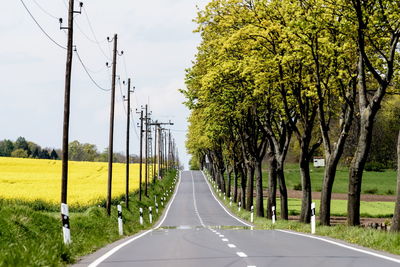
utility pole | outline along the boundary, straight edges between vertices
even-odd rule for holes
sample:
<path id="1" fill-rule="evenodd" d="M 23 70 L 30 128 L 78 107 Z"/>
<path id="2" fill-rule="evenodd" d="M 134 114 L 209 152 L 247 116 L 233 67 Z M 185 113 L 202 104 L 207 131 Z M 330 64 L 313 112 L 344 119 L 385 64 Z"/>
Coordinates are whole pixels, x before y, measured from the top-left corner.
<path id="1" fill-rule="evenodd" d="M 72 73 L 73 42 L 73 25 L 74 13 L 81 13 L 81 11 L 74 11 L 74 0 L 69 0 L 68 17 L 68 27 L 62 27 L 62 18 L 59 19 L 60 25 L 60 29 L 64 29 L 68 30 L 67 53 L 66 65 L 65 82 L 64 105 L 63 128 L 62 153 L 62 171 L 61 194 L 61 214 L 63 229 L 64 243 L 67 244 L 71 243 L 70 235 L 69 216 L 67 201 L 68 172 L 68 160 L 69 130 L 70 108 L 71 71 Z M 80 2 L 80 6 L 82 9 L 83 4 Z"/>
<path id="2" fill-rule="evenodd" d="M 148 106 L 146 103 L 145 108 L 145 195 L 148 196 Z"/>
<path id="3" fill-rule="evenodd" d="M 126 207 L 129 211 L 129 172 L 130 156 L 129 152 L 130 134 L 130 110 L 131 112 L 130 105 L 131 98 L 130 95 L 134 92 L 130 90 L 131 86 L 131 80 L 129 77 L 128 81 L 127 96 L 127 125 L 126 144 L 126 190 L 125 195 L 126 195 L 125 199 L 126 203 Z"/>
<path id="4" fill-rule="evenodd" d="M 108 188 L 106 208 L 107 208 L 107 213 L 110 217 L 111 211 L 112 186 L 112 178 L 113 156 L 113 146 L 114 124 L 114 120 L 115 98 L 115 82 L 116 78 L 117 48 L 117 34 L 115 34 L 113 39 L 114 43 L 113 59 L 112 72 L 112 84 L 111 99 L 110 118 L 109 141 L 109 146 L 108 173 Z"/>
<path id="5" fill-rule="evenodd" d="M 157 151 L 157 125 L 155 125 L 154 132 L 154 151 L 153 168 L 153 182 L 155 185 L 156 181 L 156 167 Z"/>
<path id="6" fill-rule="evenodd" d="M 160 122 L 156 121 L 152 123 L 149 123 L 150 126 L 154 125 L 155 127 L 155 159 L 153 160 L 156 161 L 156 157 L 157 157 L 156 153 L 158 153 L 158 175 L 156 176 L 161 177 L 162 175 L 162 168 L 164 160 L 163 157 L 164 153 L 163 152 L 164 147 L 162 130 L 166 130 L 162 128 L 161 129 L 161 125 L 175 125 L 171 121 L 167 122 Z M 157 149 L 157 140 L 158 142 L 158 152 Z M 154 166 L 155 166 L 155 162 L 154 161 Z M 158 139 L 157 137 L 158 134 Z M 154 176 L 155 178 L 155 173 Z"/>
<path id="7" fill-rule="evenodd" d="M 139 176 L 139 201 L 141 201 L 142 197 L 142 166 L 143 162 L 142 158 L 143 142 L 143 110 L 141 110 L 140 114 L 140 146 L 139 159 L 140 163 Z"/>

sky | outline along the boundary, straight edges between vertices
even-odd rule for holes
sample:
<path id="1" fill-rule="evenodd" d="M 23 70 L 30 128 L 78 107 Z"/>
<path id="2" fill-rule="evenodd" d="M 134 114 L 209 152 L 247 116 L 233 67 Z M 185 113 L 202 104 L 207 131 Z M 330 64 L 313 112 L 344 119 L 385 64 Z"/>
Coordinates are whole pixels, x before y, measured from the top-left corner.
<path id="1" fill-rule="evenodd" d="M 106 67 L 106 62 L 111 62 L 112 44 L 106 39 L 118 33 L 118 50 L 125 53 L 117 59 L 117 76 L 114 142 L 114 152 L 124 152 L 126 139 L 126 102 L 122 101 L 127 89 L 122 82 L 131 78 L 135 91 L 132 95 L 132 111 L 148 104 L 154 120 L 163 121 L 171 120 L 174 124 L 171 128 L 177 144 L 181 161 L 187 168 L 189 159 L 185 147 L 185 139 L 189 112 L 183 104 L 184 98 L 177 90 L 185 88 L 184 80 L 186 68 L 190 67 L 200 40 L 200 35 L 192 32 L 197 27 L 193 21 L 199 8 L 203 8 L 210 0 L 161 0 L 143 1 L 121 0 L 116 1 L 100 0 L 86 0 L 81 14 L 75 14 L 74 44 L 85 66 L 98 86 L 93 83 L 85 72 L 75 53 L 74 53 L 71 94 L 70 141 L 77 140 L 83 143 L 95 144 L 99 151 L 103 151 L 108 145 L 110 102 L 110 91 L 101 90 L 111 88 L 111 69 Z M 3 2 L 3 13 L 0 19 L 0 34 L 3 40 L 0 46 L 0 140 L 7 139 L 16 140 L 20 135 L 44 147 L 61 148 L 63 115 L 66 50 L 53 43 L 38 27 L 25 9 L 21 0 Z M 63 26 L 67 26 L 67 0 L 22 0 L 45 32 L 58 44 L 65 47 L 67 40 L 67 32 L 60 29 L 58 18 L 62 17 L 64 22 Z M 138 115 L 134 112 L 131 134 L 131 153 L 139 154 Z M 78 1 L 74 1 L 79 11 Z"/>

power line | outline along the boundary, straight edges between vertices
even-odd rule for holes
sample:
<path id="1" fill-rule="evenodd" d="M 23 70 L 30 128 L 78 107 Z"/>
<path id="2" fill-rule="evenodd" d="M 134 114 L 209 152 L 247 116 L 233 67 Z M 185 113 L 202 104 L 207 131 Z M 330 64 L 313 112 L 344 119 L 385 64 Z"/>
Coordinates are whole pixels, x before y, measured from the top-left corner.
<path id="1" fill-rule="evenodd" d="M 38 6 L 40 10 L 49 16 L 57 20 L 59 20 L 59 17 L 56 16 L 52 14 L 46 10 L 35 0 L 32 1 Z"/>
<path id="2" fill-rule="evenodd" d="M 23 0 L 20 0 L 20 1 L 30 16 L 34 21 L 39 28 L 47 37 L 49 39 L 56 45 L 61 48 L 65 50 L 66 50 L 66 47 L 63 46 L 56 42 L 42 27 L 35 18 L 26 5 Z"/>
<path id="3" fill-rule="evenodd" d="M 99 42 L 97 37 L 93 28 L 86 9 L 87 8 L 83 7 L 85 16 L 87 20 L 89 27 L 95 40 L 95 42 L 98 46 L 99 49 L 104 56 L 108 59 L 110 59 L 106 54 L 102 47 L 101 48 L 100 42 Z M 107 40 L 106 38 L 105 40 L 101 41 L 103 42 Z"/>
<path id="4" fill-rule="evenodd" d="M 105 91 L 109 91 L 112 89 L 106 89 L 100 86 L 93 78 L 90 74 L 87 68 L 80 57 L 78 52 L 75 48 L 75 52 L 78 58 L 78 59 L 80 62 L 86 73 L 95 86 L 99 88 L 101 90 Z"/>

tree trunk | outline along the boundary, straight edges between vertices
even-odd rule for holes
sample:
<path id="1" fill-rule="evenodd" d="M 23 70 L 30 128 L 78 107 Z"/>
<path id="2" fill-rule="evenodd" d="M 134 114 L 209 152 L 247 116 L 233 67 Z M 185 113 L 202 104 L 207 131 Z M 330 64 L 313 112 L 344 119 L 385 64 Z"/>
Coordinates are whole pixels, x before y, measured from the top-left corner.
<path id="1" fill-rule="evenodd" d="M 231 182 L 232 170 L 233 172 L 232 168 L 228 168 L 227 175 L 227 184 L 226 195 L 228 199 L 231 197 Z"/>
<path id="2" fill-rule="evenodd" d="M 271 153 L 269 153 L 269 169 L 268 190 L 268 196 L 267 213 L 267 217 L 268 219 L 272 219 L 272 207 L 275 206 L 276 208 L 276 199 L 277 179 L 277 162 L 275 156 Z"/>
<path id="3" fill-rule="evenodd" d="M 234 165 L 234 180 L 233 197 L 233 201 L 236 203 L 238 200 L 238 169 L 237 169 L 238 167 L 235 162 Z"/>
<path id="4" fill-rule="evenodd" d="M 254 192 L 253 194 L 254 186 L 254 174 L 255 170 L 253 162 L 246 165 L 247 173 L 246 200 L 246 206 L 243 205 L 243 208 L 244 207 L 249 211 L 251 210 L 251 206 L 253 206 L 253 202 Z"/>
<path id="5" fill-rule="evenodd" d="M 302 198 L 302 202 L 300 218 L 300 222 L 306 223 L 310 223 L 311 215 L 311 203 L 312 199 L 311 182 L 309 164 L 308 148 L 307 148 L 303 146 L 300 153 L 300 170 L 302 185 L 302 190 L 303 194 Z"/>
<path id="6" fill-rule="evenodd" d="M 283 164 L 278 164 L 277 173 L 278 180 L 279 184 L 280 193 L 281 207 L 281 218 L 284 220 L 288 220 L 288 196 L 287 189 L 285 181 L 283 166 Z"/>
<path id="7" fill-rule="evenodd" d="M 261 160 L 257 160 L 256 165 L 255 172 L 256 170 L 256 215 L 260 217 L 264 217 L 264 213 L 263 194 L 262 175 L 262 164 Z"/>
<path id="8" fill-rule="evenodd" d="M 364 168 L 368 157 L 368 153 L 370 149 L 371 142 L 372 136 L 373 122 L 376 112 L 372 112 L 370 106 L 362 110 L 360 121 L 360 133 L 356 150 L 355 154 L 351 163 L 349 171 L 349 181 L 348 204 L 348 213 L 347 217 L 348 225 L 353 226 L 360 225 L 360 199 L 362 180 Z"/>
<path id="9" fill-rule="evenodd" d="M 326 225 L 329 226 L 330 224 L 331 196 L 332 190 L 337 167 L 337 164 L 333 164 L 333 162 L 329 159 L 327 159 L 327 163 L 325 167 L 323 182 L 322 190 L 321 193 L 320 214 L 320 221 L 322 225 Z"/>
<path id="10" fill-rule="evenodd" d="M 224 174 L 224 170 L 220 170 L 220 175 L 221 187 L 221 191 L 222 193 L 226 193 L 226 186 Z"/>
<path id="11" fill-rule="evenodd" d="M 398 159 L 397 166 L 397 196 L 395 206 L 394 215 L 393 217 L 391 231 L 395 232 L 399 232 L 400 230 L 400 132 L 399 130 L 397 149 L 397 155 Z"/>
<path id="12" fill-rule="evenodd" d="M 241 187 L 241 194 L 240 199 L 241 205 L 242 207 L 246 207 L 246 186 L 247 182 L 246 171 L 243 166 L 240 169 Z"/>

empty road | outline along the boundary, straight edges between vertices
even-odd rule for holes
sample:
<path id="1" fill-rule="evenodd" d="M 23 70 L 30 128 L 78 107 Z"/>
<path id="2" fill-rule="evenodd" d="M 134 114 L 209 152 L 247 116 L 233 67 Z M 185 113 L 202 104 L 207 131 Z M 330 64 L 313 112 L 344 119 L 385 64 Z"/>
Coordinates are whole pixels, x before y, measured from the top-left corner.
<path id="1" fill-rule="evenodd" d="M 166 213 L 156 228 L 128 239 L 107 251 L 102 250 L 82 260 L 78 266 L 160 266 L 164 267 L 171 266 L 197 266 L 201 267 L 224 266 L 308 266 L 336 266 L 340 267 L 357 266 L 364 267 L 387 266 L 400 266 L 400 261 L 398 257 L 386 256 L 362 249 L 349 247 L 344 243 L 338 243 L 324 239 L 316 239 L 307 235 L 300 235 L 288 232 L 271 230 L 251 230 L 246 222 L 241 221 L 228 213 L 214 197 L 208 184 L 202 173 L 198 171 L 183 171 L 181 175 L 176 192 Z"/>

